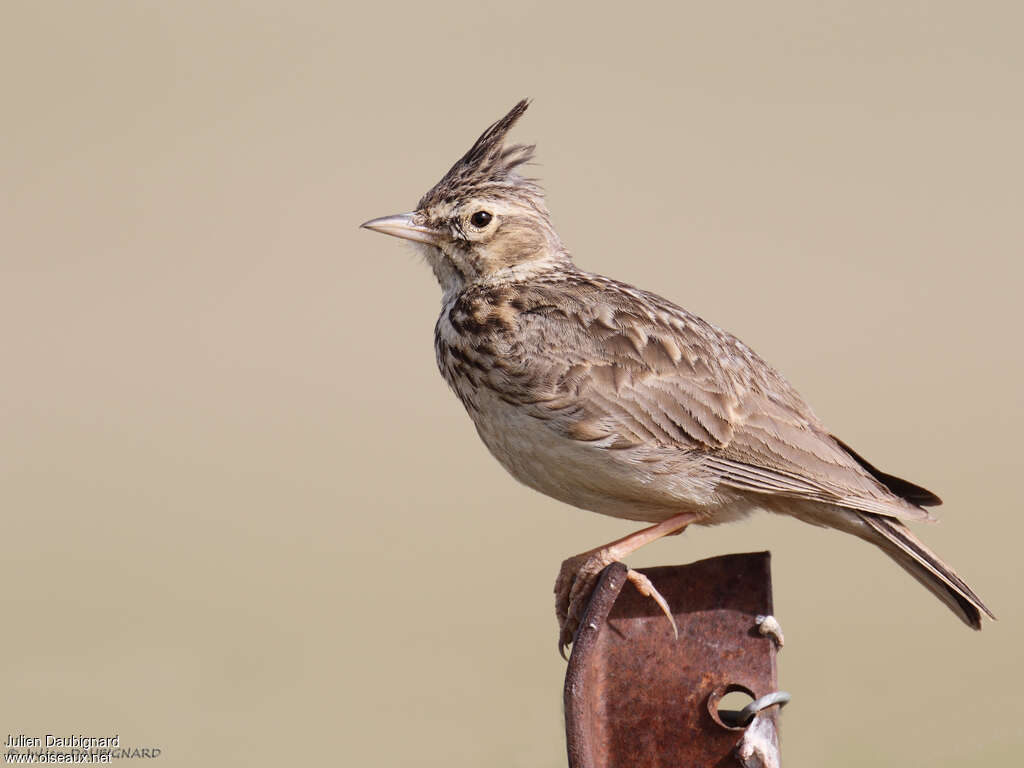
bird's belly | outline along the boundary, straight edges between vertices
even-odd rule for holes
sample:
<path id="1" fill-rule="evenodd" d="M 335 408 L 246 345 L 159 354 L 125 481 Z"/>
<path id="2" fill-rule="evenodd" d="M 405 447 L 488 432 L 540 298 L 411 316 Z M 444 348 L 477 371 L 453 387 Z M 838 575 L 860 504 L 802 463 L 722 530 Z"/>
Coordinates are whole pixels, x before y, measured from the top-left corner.
<path id="1" fill-rule="evenodd" d="M 701 471 L 698 462 L 679 453 L 658 460 L 641 453 L 642 449 L 611 449 L 567 437 L 546 421 L 531 415 L 521 406 L 511 405 L 488 393 L 476 391 L 470 411 L 482 440 L 506 470 L 522 483 L 540 492 L 577 507 L 624 519 L 657 522 L 684 511 L 706 512 L 710 518 L 721 507 L 723 500 Z"/>

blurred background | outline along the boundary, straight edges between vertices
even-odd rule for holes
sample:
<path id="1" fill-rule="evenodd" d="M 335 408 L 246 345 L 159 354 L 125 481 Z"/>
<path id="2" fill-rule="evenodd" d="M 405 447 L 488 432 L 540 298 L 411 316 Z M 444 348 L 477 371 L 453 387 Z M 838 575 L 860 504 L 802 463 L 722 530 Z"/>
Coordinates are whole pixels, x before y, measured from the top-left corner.
<path id="1" fill-rule="evenodd" d="M 0 351 L 0 504 L 5 555 L 0 564 L 0 733 L 121 735 L 121 745 L 161 748 L 160 765 L 295 765 L 564 766 L 561 682 L 551 588 L 561 559 L 634 530 L 634 525 L 567 507 L 515 484 L 488 454 L 435 368 L 431 334 L 441 295 L 429 270 L 399 241 L 356 229 L 365 219 L 408 210 L 488 124 L 526 95 L 535 101 L 512 138 L 535 143 L 556 226 L 580 265 L 657 291 L 737 334 L 787 375 L 834 432 L 879 466 L 939 492 L 941 524 L 915 530 L 977 589 L 1002 620 L 972 634 L 914 581 L 863 542 L 769 517 L 658 542 L 631 559 L 634 566 L 680 563 L 730 551 L 772 550 L 777 614 L 787 634 L 779 681 L 795 698 L 781 719 L 786 766 L 998 764 L 1020 756 L 1024 633 L 1020 508 L 1022 211 L 1024 191 L 1021 13 L 1017 4 L 784 2 L 762 5 L 633 2 L 616 10 L 535 2 L 92 2 L 6 2 L 0 12 Z"/>

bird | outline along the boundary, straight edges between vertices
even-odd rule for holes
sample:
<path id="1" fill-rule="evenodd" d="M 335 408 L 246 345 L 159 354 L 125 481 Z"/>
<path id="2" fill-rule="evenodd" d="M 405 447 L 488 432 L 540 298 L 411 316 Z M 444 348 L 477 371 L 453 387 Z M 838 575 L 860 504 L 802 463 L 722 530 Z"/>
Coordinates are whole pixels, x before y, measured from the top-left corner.
<path id="1" fill-rule="evenodd" d="M 848 533 L 877 546 L 971 627 L 980 630 L 982 614 L 996 618 L 964 580 L 911 532 L 906 523 L 934 521 L 928 509 L 942 502 L 933 492 L 880 470 L 831 433 L 787 380 L 739 339 L 660 295 L 578 268 L 554 228 L 540 181 L 520 172 L 535 159 L 535 145 L 507 143 L 507 135 L 530 105 L 525 99 L 488 127 L 410 212 L 368 220 L 361 227 L 413 242 L 433 271 L 443 293 L 434 335 L 437 367 L 471 418 L 486 448 L 513 477 L 530 488 L 578 508 L 649 525 L 612 542 L 564 560 L 554 583 L 559 652 L 570 645 L 601 570 L 649 543 L 687 528 L 732 522 L 762 510 Z M 628 568 L 628 580 L 672 617 L 668 604 L 645 575 Z"/>

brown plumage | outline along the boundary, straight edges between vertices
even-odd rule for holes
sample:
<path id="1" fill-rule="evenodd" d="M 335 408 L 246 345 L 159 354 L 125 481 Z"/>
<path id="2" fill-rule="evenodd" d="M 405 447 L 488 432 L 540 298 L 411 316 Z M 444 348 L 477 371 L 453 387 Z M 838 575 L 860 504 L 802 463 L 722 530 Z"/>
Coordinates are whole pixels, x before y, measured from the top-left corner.
<path id="1" fill-rule="evenodd" d="M 434 334 L 439 369 L 465 406 L 486 446 L 515 478 L 543 493 L 592 511 L 657 525 L 564 562 L 556 587 L 561 646 L 568 642 L 597 573 L 603 566 L 655 538 L 692 524 L 720 524 L 762 508 L 851 533 L 880 547 L 974 628 L 980 628 L 981 612 L 992 615 L 975 593 L 947 566 L 911 534 L 902 521 L 931 521 L 925 508 L 942 502 L 931 492 L 875 468 L 829 432 L 785 379 L 738 339 L 659 296 L 576 268 L 552 227 L 539 185 L 516 171 L 532 158 L 533 146 L 505 146 L 504 136 L 528 106 L 525 100 L 489 129 L 421 200 L 416 212 L 369 221 L 363 226 L 419 242 L 443 289 L 443 306 Z M 643 592 L 661 600 L 653 586 L 633 571 L 630 578 Z"/>

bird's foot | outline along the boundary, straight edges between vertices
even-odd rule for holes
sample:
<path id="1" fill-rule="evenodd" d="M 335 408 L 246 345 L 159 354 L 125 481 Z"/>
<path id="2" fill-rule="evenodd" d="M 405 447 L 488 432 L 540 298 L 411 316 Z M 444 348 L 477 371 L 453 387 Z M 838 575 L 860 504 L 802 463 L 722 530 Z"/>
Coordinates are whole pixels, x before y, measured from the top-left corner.
<path id="1" fill-rule="evenodd" d="M 763 636 L 772 637 L 777 649 L 781 649 L 784 644 L 784 636 L 781 626 L 774 616 L 770 615 L 759 615 L 755 617 L 755 623 L 759 633 Z"/>
<path id="2" fill-rule="evenodd" d="M 554 588 L 556 599 L 556 615 L 559 625 L 559 653 L 566 659 L 565 648 L 572 643 L 589 598 L 595 587 L 599 576 L 605 567 L 618 560 L 612 547 L 604 547 L 569 558 L 562 563 Z M 678 639 L 678 629 L 667 602 L 654 586 L 647 576 L 632 569 L 628 569 L 626 578 L 641 594 L 654 600 L 671 623 L 674 634 Z"/>

